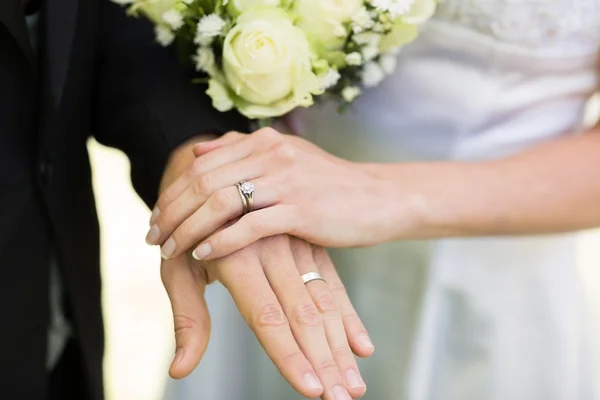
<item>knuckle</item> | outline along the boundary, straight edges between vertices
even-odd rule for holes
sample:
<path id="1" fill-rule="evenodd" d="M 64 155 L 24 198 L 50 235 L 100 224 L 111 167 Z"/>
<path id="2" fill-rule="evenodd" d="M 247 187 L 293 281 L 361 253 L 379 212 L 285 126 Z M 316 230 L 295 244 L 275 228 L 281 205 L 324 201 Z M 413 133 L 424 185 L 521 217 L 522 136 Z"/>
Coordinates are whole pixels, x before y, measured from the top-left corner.
<path id="1" fill-rule="evenodd" d="M 304 359 L 305 359 L 304 355 L 299 351 L 291 351 L 293 352 L 286 353 L 282 358 L 282 363 L 284 367 L 285 368 L 289 370 L 293 369 L 297 366 L 304 363 Z"/>
<path id="2" fill-rule="evenodd" d="M 275 303 L 270 303 L 261 307 L 256 315 L 253 325 L 255 329 L 278 327 L 283 326 L 287 324 L 287 319 L 280 305 Z"/>
<path id="3" fill-rule="evenodd" d="M 292 161 L 295 159 L 297 152 L 294 146 L 287 143 L 282 143 L 277 145 L 273 149 L 273 153 L 274 157 L 280 160 L 285 161 Z"/>
<path id="4" fill-rule="evenodd" d="M 330 283 L 330 290 L 334 293 L 338 295 L 347 296 L 347 290 L 343 283 L 341 281 L 337 280 Z"/>
<path id="5" fill-rule="evenodd" d="M 195 180 L 192 187 L 195 195 L 199 197 L 205 197 L 211 193 L 212 181 L 212 177 L 208 174 L 202 174 Z"/>
<path id="6" fill-rule="evenodd" d="M 337 365 L 332 358 L 328 358 L 320 360 L 316 364 L 316 369 L 326 374 L 339 374 L 339 370 Z"/>
<path id="7" fill-rule="evenodd" d="M 195 320 L 189 317 L 182 314 L 174 314 L 174 327 L 175 335 L 176 339 L 178 339 L 187 332 L 193 329 L 196 324 Z"/>
<path id="8" fill-rule="evenodd" d="M 265 143 L 269 143 L 274 142 L 278 140 L 280 136 L 280 133 L 274 129 L 269 127 L 266 127 L 259 130 L 255 133 L 256 137 L 261 141 Z"/>
<path id="9" fill-rule="evenodd" d="M 319 313 L 316 307 L 312 302 L 300 301 L 294 306 L 292 315 L 293 313 L 294 322 L 299 326 L 309 327 L 312 326 L 320 326 L 322 323 Z"/>
<path id="10" fill-rule="evenodd" d="M 322 313 L 329 314 L 337 311 L 337 306 L 333 297 L 330 292 L 325 292 L 318 295 L 315 300 L 315 304 L 318 310 Z"/>
<path id="11" fill-rule="evenodd" d="M 192 176 L 197 176 L 201 174 L 202 174 L 204 167 L 205 162 L 203 157 L 197 157 L 193 162 L 191 167 L 188 171 L 191 177 Z"/>
<path id="12" fill-rule="evenodd" d="M 196 229 L 194 224 L 186 220 L 174 231 L 172 236 L 176 243 L 183 242 L 185 238 L 193 238 L 196 233 Z"/>
<path id="13" fill-rule="evenodd" d="M 211 207 L 215 212 L 220 213 L 224 213 L 231 210 L 232 204 L 232 199 L 224 189 L 213 194 L 211 203 Z"/>
<path id="14" fill-rule="evenodd" d="M 345 346 L 336 346 L 331 349 L 331 351 L 335 359 L 340 359 L 352 357 L 353 359 L 352 353 L 347 345 L 343 345 Z"/>

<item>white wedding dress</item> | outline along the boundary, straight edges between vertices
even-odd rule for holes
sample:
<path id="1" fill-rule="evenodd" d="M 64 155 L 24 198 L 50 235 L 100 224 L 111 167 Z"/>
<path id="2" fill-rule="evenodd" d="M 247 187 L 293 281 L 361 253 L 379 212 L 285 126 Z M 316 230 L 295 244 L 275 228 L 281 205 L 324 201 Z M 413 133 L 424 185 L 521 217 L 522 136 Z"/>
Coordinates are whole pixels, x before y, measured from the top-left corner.
<path id="1" fill-rule="evenodd" d="M 594 386 L 600 375 L 593 367 L 592 350 L 585 318 L 584 301 L 575 262 L 575 234 L 534 237 L 457 239 L 391 243 L 368 249 L 336 250 L 331 253 L 351 296 L 377 347 L 373 357 L 358 364 L 368 385 L 367 400 L 596 400 Z M 424 28 L 419 38 L 400 53 L 397 72 L 376 88 L 365 93 L 344 115 L 337 115 L 335 105 L 322 105 L 294 113 L 291 121 L 297 132 L 338 156 L 357 161 L 466 160 L 489 159 L 512 154 L 560 136 L 579 131 L 586 100 L 599 88 L 600 0 L 444 0 L 435 17 Z M 212 340 L 205 358 L 191 378 L 168 384 L 166 400 L 285 400 L 300 399 L 281 378 L 246 327 L 225 290 L 215 284 L 207 293 L 214 321 Z"/>

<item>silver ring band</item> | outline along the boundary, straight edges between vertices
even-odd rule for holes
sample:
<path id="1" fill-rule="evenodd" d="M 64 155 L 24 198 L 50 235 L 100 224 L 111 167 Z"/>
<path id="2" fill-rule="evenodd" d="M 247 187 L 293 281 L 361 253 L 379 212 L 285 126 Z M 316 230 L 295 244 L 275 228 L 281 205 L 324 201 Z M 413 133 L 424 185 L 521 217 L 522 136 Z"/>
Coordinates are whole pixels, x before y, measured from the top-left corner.
<path id="1" fill-rule="evenodd" d="M 254 191 L 254 185 L 250 182 L 239 182 L 237 185 L 238 190 L 243 199 L 242 201 L 243 205 L 243 213 L 244 215 L 254 210 L 254 201 L 253 197 Z"/>
<path id="2" fill-rule="evenodd" d="M 304 284 L 306 284 L 314 280 L 321 280 L 325 282 L 327 282 L 326 281 L 319 272 L 309 272 L 304 274 L 300 277 L 302 278 Z"/>
<path id="3" fill-rule="evenodd" d="M 242 206 L 242 214 L 244 214 L 244 215 L 248 213 L 248 204 L 246 196 L 244 194 L 241 189 L 241 185 L 238 183 L 236 186 L 238 190 L 239 194 L 241 198 Z"/>

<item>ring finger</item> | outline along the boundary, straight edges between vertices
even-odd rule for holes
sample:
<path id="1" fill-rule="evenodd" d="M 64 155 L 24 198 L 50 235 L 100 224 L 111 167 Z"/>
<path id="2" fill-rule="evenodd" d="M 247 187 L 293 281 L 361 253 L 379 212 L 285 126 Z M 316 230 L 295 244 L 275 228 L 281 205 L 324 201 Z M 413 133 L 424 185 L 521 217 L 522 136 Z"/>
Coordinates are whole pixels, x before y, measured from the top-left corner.
<path id="1" fill-rule="evenodd" d="M 161 249 L 162 257 L 168 259 L 176 257 L 203 240 L 227 222 L 243 214 L 243 205 L 240 193 L 236 185 L 218 191 L 214 194 L 188 218 L 181 222 L 172 234 L 164 243 Z M 278 185 L 270 184 L 268 179 L 259 179 L 252 182 L 255 189 L 253 196 L 254 210 L 274 205 L 279 197 Z M 197 260 L 203 257 L 197 257 L 195 250 L 193 254 Z"/>
<path id="2" fill-rule="evenodd" d="M 182 222 L 205 204 L 209 198 L 225 188 L 231 187 L 239 182 L 259 178 L 272 162 L 272 158 L 261 154 L 198 176 L 189 183 L 188 187 L 168 204 L 163 203 L 158 206 L 161 210 L 158 216 L 154 221 L 146 237 L 147 243 L 156 245 L 163 244 L 166 240 Z"/>
<path id="3" fill-rule="evenodd" d="M 322 319 L 311 298 L 301 280 L 291 251 L 283 251 L 287 246 L 277 245 L 277 241 L 288 240 L 287 236 L 280 235 L 266 240 L 262 246 L 268 245 L 267 251 L 263 251 L 263 268 L 272 288 L 284 309 L 295 337 L 302 351 L 313 366 L 325 389 L 324 400 L 351 400 L 339 367 L 335 360 L 328 342 Z"/>

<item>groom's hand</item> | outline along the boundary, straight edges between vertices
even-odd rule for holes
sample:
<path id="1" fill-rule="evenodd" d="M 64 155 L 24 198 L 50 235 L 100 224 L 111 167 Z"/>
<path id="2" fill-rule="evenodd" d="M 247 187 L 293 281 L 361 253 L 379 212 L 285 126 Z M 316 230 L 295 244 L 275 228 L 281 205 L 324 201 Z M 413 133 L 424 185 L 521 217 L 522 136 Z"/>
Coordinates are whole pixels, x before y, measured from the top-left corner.
<path id="1" fill-rule="evenodd" d="M 368 356 L 374 351 L 363 325 L 353 309 L 335 269 L 324 250 L 297 239 L 282 235 L 277 237 L 264 239 L 227 257 L 204 263 L 196 262 L 187 253 L 170 260 L 163 260 L 160 273 L 172 303 L 176 331 L 177 351 L 170 373 L 174 378 L 187 376 L 198 363 L 205 351 L 210 336 L 210 320 L 204 298 L 205 285 L 217 278 L 227 287 L 245 319 L 268 354 L 286 379 L 303 395 L 311 397 L 323 395 L 325 399 L 345 399 L 363 395 L 366 388 L 360 377 L 352 352 L 361 356 Z M 194 158 L 187 144 L 174 154 L 165 173 L 162 188 L 167 186 L 189 166 Z M 303 285 L 300 275 L 319 270 L 328 282 L 316 281 Z"/>
<path id="2" fill-rule="evenodd" d="M 362 396 L 367 388 L 360 377 L 352 349 L 359 355 L 370 355 L 373 349 L 369 342 L 364 328 L 348 299 L 338 276 L 324 249 L 315 247 L 298 239 L 282 235 L 259 241 L 229 256 L 209 262 L 199 262 L 188 256 L 163 261 L 161 274 L 172 304 L 175 324 L 177 351 L 169 374 L 176 378 L 186 377 L 196 367 L 206 349 L 210 332 L 210 321 L 204 297 L 204 290 L 207 283 L 217 279 L 228 289 L 242 315 L 271 359 L 289 383 L 302 395 L 312 398 L 320 396 L 328 400 L 339 400 Z M 328 282 L 316 281 L 303 285 L 300 275 L 318 269 Z"/>

